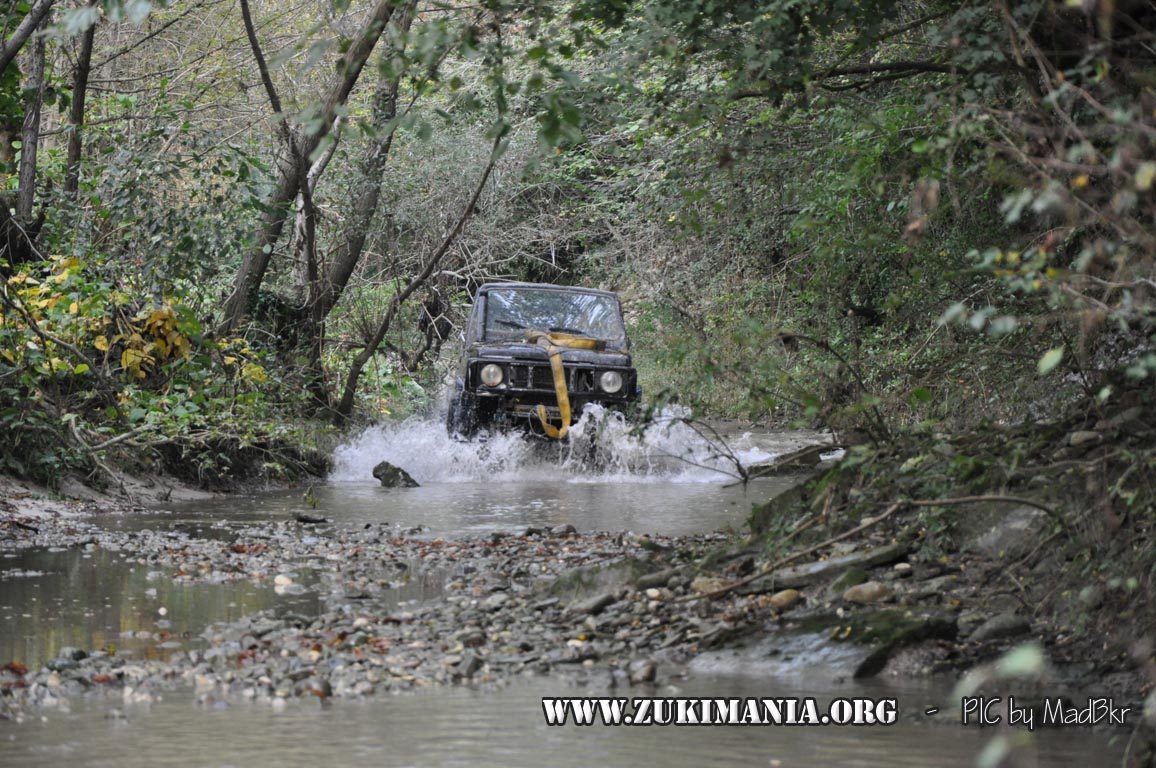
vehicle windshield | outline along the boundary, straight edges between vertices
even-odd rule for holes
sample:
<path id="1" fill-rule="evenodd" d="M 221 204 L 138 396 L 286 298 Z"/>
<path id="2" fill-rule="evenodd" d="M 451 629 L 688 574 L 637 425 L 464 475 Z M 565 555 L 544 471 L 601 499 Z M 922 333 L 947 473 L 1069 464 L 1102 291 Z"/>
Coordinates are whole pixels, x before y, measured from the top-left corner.
<path id="1" fill-rule="evenodd" d="M 618 344 L 625 342 L 625 333 L 618 302 L 610 296 L 567 291 L 526 288 L 489 290 L 485 313 L 485 338 L 489 340 L 523 338 L 527 330 L 531 330 L 578 335 Z"/>

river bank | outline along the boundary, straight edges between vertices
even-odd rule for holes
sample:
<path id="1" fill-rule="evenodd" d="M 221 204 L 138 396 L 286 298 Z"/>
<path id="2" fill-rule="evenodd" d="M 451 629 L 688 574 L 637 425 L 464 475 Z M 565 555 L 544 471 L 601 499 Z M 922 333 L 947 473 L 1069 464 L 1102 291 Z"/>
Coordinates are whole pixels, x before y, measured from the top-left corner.
<path id="1" fill-rule="evenodd" d="M 858 678 L 957 677 L 1024 643 L 1037 643 L 1051 663 L 1013 684 L 1021 699 L 1063 695 L 1074 701 L 1105 695 L 1132 709 L 1135 724 L 1143 707 L 1142 681 L 1134 663 L 1078 633 L 1022 611 L 1026 597 L 999 580 L 999 564 L 1014 547 L 1034 547 L 1040 517 L 1027 511 L 985 517 L 958 551 L 933 561 L 921 557 L 900 514 L 831 544 L 799 535 L 797 548 L 814 550 L 770 579 L 751 579 L 782 558 L 740 537 L 717 534 L 669 536 L 577 531 L 573 525 L 516 529 L 445 540 L 400 523 L 346 525 L 317 515 L 276 522 L 214 525 L 211 533 L 183 528 L 117 530 L 101 524 L 100 513 L 132 517 L 130 508 L 40 500 L 39 517 L 6 515 L 4 552 L 59 549 L 109 553 L 134 567 L 183 584 L 251 583 L 284 594 L 315 592 L 327 598 L 315 613 L 281 607 L 214 624 L 196 638 L 173 636 L 167 606 L 159 606 L 144 640 L 173 650 L 167 659 L 139 659 L 113 648 L 63 648 L 37 670 L 10 663 L 0 675 L 4 717 L 19 721 L 47 709 L 68 708 L 78 697 L 109 696 L 114 704 L 152 702 L 174 691 L 191 690 L 200 703 L 252 701 L 276 708 L 452 685 L 492 688 L 528 676 L 559 676 L 592 692 L 651 691 L 705 671 L 801 674 L 817 686 Z M 397 590 L 422 578 L 438 585 L 420 601 L 397 601 Z M 988 690 L 1010 685 L 993 674 L 985 683 Z"/>

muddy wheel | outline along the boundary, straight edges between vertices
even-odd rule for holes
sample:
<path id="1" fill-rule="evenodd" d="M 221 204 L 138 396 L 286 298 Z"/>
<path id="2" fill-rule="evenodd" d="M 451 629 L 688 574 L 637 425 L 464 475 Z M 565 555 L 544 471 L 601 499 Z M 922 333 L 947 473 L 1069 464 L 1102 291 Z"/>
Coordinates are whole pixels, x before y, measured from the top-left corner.
<path id="1" fill-rule="evenodd" d="M 475 399 L 463 391 L 459 391 L 456 395 L 451 398 L 447 411 L 446 422 L 447 431 L 450 436 L 468 439 L 474 436 L 478 430 L 477 409 Z"/>

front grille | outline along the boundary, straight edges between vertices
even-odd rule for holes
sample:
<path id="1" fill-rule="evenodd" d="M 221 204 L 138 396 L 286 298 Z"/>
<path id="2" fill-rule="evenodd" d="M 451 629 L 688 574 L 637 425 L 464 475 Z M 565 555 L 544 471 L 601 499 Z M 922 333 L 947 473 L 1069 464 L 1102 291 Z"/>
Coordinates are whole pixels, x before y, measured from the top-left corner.
<path id="1" fill-rule="evenodd" d="M 549 364 L 519 363 L 506 364 L 506 388 L 517 391 L 538 393 L 553 395 L 554 391 L 553 373 Z M 602 395 L 597 386 L 597 370 L 593 368 L 564 366 L 568 393 L 576 395 L 591 394 Z M 626 387 L 632 386 L 633 378 L 624 371 L 625 385 L 624 392 L 629 391 Z"/>
<path id="2" fill-rule="evenodd" d="M 553 391 L 554 387 L 552 369 L 548 366 L 525 366 L 527 386 L 528 389 Z"/>

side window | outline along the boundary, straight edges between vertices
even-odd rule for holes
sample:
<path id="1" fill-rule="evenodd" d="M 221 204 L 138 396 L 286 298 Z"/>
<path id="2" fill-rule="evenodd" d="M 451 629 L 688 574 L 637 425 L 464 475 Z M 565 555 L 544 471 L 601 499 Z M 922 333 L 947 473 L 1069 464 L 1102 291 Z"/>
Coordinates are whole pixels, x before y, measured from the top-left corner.
<path id="1" fill-rule="evenodd" d="M 472 308 L 469 322 L 466 342 L 470 343 L 481 340 L 484 336 L 484 313 L 486 301 L 486 294 L 480 292 L 475 298 L 474 304 Z"/>

